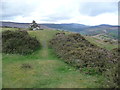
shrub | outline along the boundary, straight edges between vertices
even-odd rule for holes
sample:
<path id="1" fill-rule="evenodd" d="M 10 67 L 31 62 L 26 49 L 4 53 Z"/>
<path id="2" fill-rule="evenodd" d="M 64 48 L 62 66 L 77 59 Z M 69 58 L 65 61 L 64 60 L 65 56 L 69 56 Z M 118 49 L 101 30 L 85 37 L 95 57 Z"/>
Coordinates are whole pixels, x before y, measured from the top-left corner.
<path id="1" fill-rule="evenodd" d="M 24 55 L 32 53 L 34 51 L 40 47 L 40 44 L 36 38 L 30 36 L 27 32 L 28 31 L 11 31 L 7 30 L 9 31 L 3 31 L 2 34 L 2 44 L 3 42 L 2 47 L 2 52 L 4 53 L 19 54 L 23 54 Z"/>
<path id="2" fill-rule="evenodd" d="M 120 54 L 119 56 L 120 51 L 119 48 L 115 48 L 114 50 L 113 48 L 114 57 L 113 58 L 113 62 L 109 62 L 109 63 L 107 66 L 106 64 L 107 70 L 104 74 L 106 78 L 106 80 L 103 86 L 103 87 L 114 88 L 120 88 L 120 81 L 119 76 L 120 72 L 119 67 L 120 69 L 120 63 L 119 58 L 120 60 Z"/>
<path id="3" fill-rule="evenodd" d="M 115 49 L 111 51 L 106 51 L 108 50 L 99 47 L 93 44 L 92 44 L 88 41 L 82 36 L 79 34 L 74 34 L 66 35 L 62 33 L 57 33 L 55 37 L 50 41 L 50 45 L 55 51 L 58 57 L 59 57 L 65 60 L 65 62 L 83 71 L 87 74 L 101 74 L 105 75 L 106 79 L 106 81 L 104 83 L 103 87 L 114 88 L 118 88 L 120 83 L 118 76 L 118 67 L 119 51 L 120 51 L 119 49 Z"/>
<path id="4" fill-rule="evenodd" d="M 90 68 L 94 69 L 93 71 L 97 73 L 101 73 L 105 71 L 106 69 L 106 63 L 109 63 L 109 61 L 113 61 L 113 54 L 110 52 L 93 44 L 92 44 L 88 41 L 82 36 L 79 34 L 73 34 L 67 35 L 60 33 L 58 33 L 50 42 L 50 46 L 54 49 L 57 55 L 61 58 L 65 60 L 65 62 L 71 64 L 71 65 L 76 67 L 80 69 L 86 67 L 86 68 Z M 91 72 L 88 73 L 92 73 L 91 71 L 90 69 L 89 71 Z"/>
<path id="5" fill-rule="evenodd" d="M 119 67 L 118 63 L 114 64 L 111 64 L 111 68 L 109 69 L 105 72 L 106 80 L 103 86 L 103 87 L 112 88 L 120 88 L 120 83 L 119 74 L 120 72 L 119 71 L 120 65 Z M 120 64 L 120 63 L 119 62 L 119 64 Z"/>
<path id="6" fill-rule="evenodd" d="M 120 53 L 120 48 L 114 48 L 112 51 L 115 53 Z"/>

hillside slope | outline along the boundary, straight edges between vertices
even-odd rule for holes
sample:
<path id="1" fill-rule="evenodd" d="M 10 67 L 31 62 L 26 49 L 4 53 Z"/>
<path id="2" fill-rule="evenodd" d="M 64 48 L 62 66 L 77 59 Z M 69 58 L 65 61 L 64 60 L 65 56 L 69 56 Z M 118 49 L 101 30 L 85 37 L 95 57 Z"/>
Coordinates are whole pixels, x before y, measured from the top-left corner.
<path id="1" fill-rule="evenodd" d="M 102 25 L 90 26 L 82 24 L 73 23 L 69 23 L 67 24 L 39 24 L 41 27 L 41 29 L 52 29 L 65 30 L 73 32 L 77 32 L 85 35 L 89 35 L 94 36 L 94 35 L 105 34 L 102 36 L 107 36 L 108 38 L 117 39 L 118 39 L 118 32 L 119 34 L 118 30 L 119 26 L 103 24 Z M 10 22 L 6 22 L 0 21 L 1 24 L 2 22 L 1 26 L 13 27 L 22 28 L 28 28 L 30 23 L 24 23 Z"/>
<path id="2" fill-rule="evenodd" d="M 97 88 L 101 86 L 102 82 L 103 80 L 104 82 L 104 77 L 100 75 L 88 75 L 78 71 L 74 68 L 65 63 L 55 55 L 53 50 L 48 47 L 48 42 L 55 34 L 59 32 L 60 31 L 52 30 L 43 30 L 41 31 L 29 31 L 29 33 L 31 36 L 35 36 L 42 44 L 42 49 L 37 51 L 34 53 L 30 55 L 24 56 L 12 54 L 3 54 L 3 88 Z M 29 68 L 28 68 L 24 66 L 29 66 Z M 68 34 L 69 34 L 69 32 L 65 32 Z"/>
<path id="3" fill-rule="evenodd" d="M 102 48 L 104 48 L 108 50 L 111 50 L 115 48 L 118 48 L 118 42 L 117 41 L 113 41 L 111 40 L 110 42 L 106 42 L 102 39 L 99 38 L 95 36 L 84 36 L 87 40 L 96 45 Z M 111 42 L 113 43 L 110 43 Z"/>

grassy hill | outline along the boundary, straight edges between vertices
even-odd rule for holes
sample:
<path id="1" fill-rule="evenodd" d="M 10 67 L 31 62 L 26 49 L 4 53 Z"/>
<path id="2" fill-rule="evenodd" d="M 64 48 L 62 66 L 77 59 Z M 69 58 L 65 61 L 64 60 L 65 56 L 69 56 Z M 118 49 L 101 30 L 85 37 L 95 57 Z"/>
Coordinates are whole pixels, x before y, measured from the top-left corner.
<path id="1" fill-rule="evenodd" d="M 90 35 L 92 36 L 101 34 L 105 34 L 105 36 L 106 36 L 111 39 L 111 38 L 113 39 L 117 39 L 119 38 L 118 34 L 118 30 L 119 26 L 115 25 L 101 24 L 102 25 L 90 26 L 82 24 L 73 23 L 55 24 L 51 24 L 47 23 L 49 24 L 39 24 L 42 29 L 51 29 L 66 30 L 72 32 L 76 32 L 80 33 L 84 35 Z M 2 22 L 2 26 L 5 27 L 11 27 L 24 28 L 28 28 L 30 24 L 31 23 L 24 23 L 10 22 L 6 22 L 0 21 L 1 24 Z"/>
<path id="2" fill-rule="evenodd" d="M 48 47 L 48 43 L 51 38 L 57 33 L 61 31 L 53 30 L 43 30 L 41 31 L 29 31 L 29 33 L 31 36 L 35 36 L 41 43 L 42 45 L 42 49 L 35 52 L 33 54 L 24 56 L 15 54 L 3 54 L 3 63 L 2 61 L 3 67 L 3 88 L 97 88 L 101 86 L 105 78 L 101 75 L 88 75 L 84 73 L 79 71 L 65 63 L 55 55 L 53 50 Z M 68 34 L 71 32 L 65 32 Z M 10 29 L 13 30 L 15 29 Z"/>
<path id="3" fill-rule="evenodd" d="M 106 50 L 111 50 L 115 48 L 119 48 L 118 47 L 117 41 L 113 43 L 106 42 L 105 43 L 103 39 L 99 39 L 98 37 L 90 36 L 84 36 L 87 40 L 94 44 L 95 44 L 100 47 L 103 48 L 108 49 Z"/>

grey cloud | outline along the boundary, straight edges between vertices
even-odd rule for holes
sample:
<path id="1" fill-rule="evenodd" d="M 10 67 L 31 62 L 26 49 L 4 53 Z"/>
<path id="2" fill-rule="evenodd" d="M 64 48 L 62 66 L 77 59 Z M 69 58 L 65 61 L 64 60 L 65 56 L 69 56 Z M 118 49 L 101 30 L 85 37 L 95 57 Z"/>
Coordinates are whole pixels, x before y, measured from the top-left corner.
<path id="1" fill-rule="evenodd" d="M 90 16 L 96 16 L 100 14 L 107 13 L 112 13 L 117 11 L 118 10 L 117 6 L 118 6 L 117 2 L 88 2 L 81 5 L 83 6 L 80 6 L 79 11 L 80 13 Z"/>
<path id="2" fill-rule="evenodd" d="M 55 10 L 56 11 L 52 10 L 55 11 L 49 14 L 48 12 L 48 15 L 44 14 L 44 11 L 42 11 L 43 13 L 43 15 L 39 14 L 39 10 L 38 13 L 39 15 L 36 16 L 42 15 L 41 16 L 36 18 L 43 18 L 39 20 L 42 21 L 40 20 L 44 21 L 59 22 L 61 20 L 68 20 L 75 17 L 75 16 L 79 15 L 79 13 L 84 15 L 91 16 L 96 16 L 104 13 L 109 12 L 113 13 L 118 10 L 117 7 L 118 6 L 117 3 L 111 2 L 98 2 L 100 3 L 96 2 L 86 2 L 81 4 L 77 3 L 73 3 L 73 5 L 68 3 L 68 4 L 65 5 L 60 5 L 59 8 L 57 6 Z M 48 11 L 45 9 L 43 9 L 47 7 L 48 6 L 44 6 L 42 2 L 41 3 L 35 2 L 38 0 L 35 0 L 31 3 L 29 3 L 29 0 L 14 0 L 14 2 L 10 2 L 9 0 L 3 0 L 6 2 L 2 2 L 2 9 L 3 13 L 1 14 L 0 15 L 2 15 L 2 19 L 5 20 L 13 20 L 18 16 L 25 17 L 29 17 L 30 15 L 32 16 L 31 12 L 32 14 L 35 10 L 35 12 L 40 9 L 41 12 L 41 10 L 45 10 Z M 39 0 L 41 1 L 43 0 Z M 64 4 L 64 2 L 62 3 Z M 17 2 L 18 1 L 20 2 Z"/>
<path id="3" fill-rule="evenodd" d="M 2 18 L 4 19 L 8 19 L 13 18 L 19 15 L 25 17 L 23 16 L 28 16 L 31 12 L 31 11 L 35 9 L 35 7 L 26 3 L 21 3 L 17 2 L 19 3 L 15 2 L 2 2 L 2 12 L 4 12 L 0 14 L 2 14 Z"/>
<path id="4" fill-rule="evenodd" d="M 71 18 L 72 17 L 67 16 L 69 17 L 65 16 L 58 16 L 52 15 L 51 16 L 47 16 L 47 17 L 40 20 L 47 21 L 56 22 L 62 20 L 67 20 Z"/>

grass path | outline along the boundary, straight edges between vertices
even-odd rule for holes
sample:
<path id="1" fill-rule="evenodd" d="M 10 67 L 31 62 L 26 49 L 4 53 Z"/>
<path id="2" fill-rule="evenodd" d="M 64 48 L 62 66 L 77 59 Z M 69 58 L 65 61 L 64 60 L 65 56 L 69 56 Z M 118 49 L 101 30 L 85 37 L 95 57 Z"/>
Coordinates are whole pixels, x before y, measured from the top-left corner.
<path id="1" fill-rule="evenodd" d="M 47 58 L 48 56 L 48 51 L 47 42 L 45 41 L 41 41 L 42 45 L 42 49 L 41 52 L 43 56 L 43 58 Z"/>
<path id="2" fill-rule="evenodd" d="M 42 46 L 42 48 L 31 55 L 24 56 L 18 55 L 9 55 L 3 54 L 3 88 L 96 88 L 100 87 L 101 83 L 103 80 L 104 79 L 103 76 L 99 75 L 89 75 L 82 73 L 74 68 L 65 63 L 54 54 L 53 50 L 48 47 L 48 43 L 49 41 L 57 31 L 44 30 L 42 31 L 29 31 L 30 35 L 35 36 L 41 42 Z M 30 68 L 26 69 L 21 67 L 23 64 L 27 64 L 31 66 Z"/>

